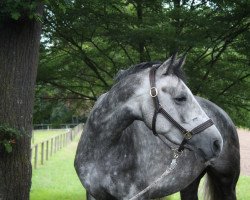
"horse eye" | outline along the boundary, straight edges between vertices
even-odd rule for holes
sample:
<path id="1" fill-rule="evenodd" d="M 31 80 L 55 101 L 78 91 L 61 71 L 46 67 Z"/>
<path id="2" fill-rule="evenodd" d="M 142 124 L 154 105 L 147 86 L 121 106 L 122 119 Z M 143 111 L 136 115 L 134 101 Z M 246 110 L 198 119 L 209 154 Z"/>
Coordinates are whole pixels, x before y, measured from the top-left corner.
<path id="1" fill-rule="evenodd" d="M 182 96 L 174 98 L 175 101 L 180 103 L 186 101 L 187 100 L 186 96 Z"/>

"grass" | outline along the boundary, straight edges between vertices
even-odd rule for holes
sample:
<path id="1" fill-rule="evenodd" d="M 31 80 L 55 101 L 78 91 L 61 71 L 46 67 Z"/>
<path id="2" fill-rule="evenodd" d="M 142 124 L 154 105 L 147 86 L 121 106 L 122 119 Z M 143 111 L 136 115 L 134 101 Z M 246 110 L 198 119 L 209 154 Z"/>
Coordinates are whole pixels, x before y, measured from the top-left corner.
<path id="1" fill-rule="evenodd" d="M 33 170 L 32 182 L 31 195 L 31 200 L 85 200 L 85 191 L 82 186 L 75 172 L 73 164 L 74 160 L 75 152 L 77 145 L 77 139 L 66 147 L 57 152 L 53 157 L 42 166 L 40 165 L 37 170 Z M 237 185 L 237 194 L 238 200 L 250 200 L 250 177 L 245 176 L 241 176 Z M 179 193 L 177 193 L 168 198 L 168 200 L 180 200 Z"/>
<path id="2" fill-rule="evenodd" d="M 237 190 L 237 194 L 238 200 L 249 200 L 250 198 L 250 177 L 248 176 L 240 176 L 239 183 L 238 181 L 236 192 Z"/>
<path id="3" fill-rule="evenodd" d="M 33 170 L 32 182 L 31 195 L 31 200 L 85 200 L 85 192 L 75 172 L 73 164 L 75 152 L 77 144 L 77 140 L 66 147 L 57 152 L 53 157 L 42 166 L 39 166 L 37 170 Z"/>

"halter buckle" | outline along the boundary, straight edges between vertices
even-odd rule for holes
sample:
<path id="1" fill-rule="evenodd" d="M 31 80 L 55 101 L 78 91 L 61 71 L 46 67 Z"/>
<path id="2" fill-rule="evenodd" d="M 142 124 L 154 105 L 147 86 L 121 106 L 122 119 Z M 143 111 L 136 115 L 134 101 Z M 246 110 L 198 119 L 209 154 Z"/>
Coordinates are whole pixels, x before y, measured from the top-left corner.
<path id="1" fill-rule="evenodd" d="M 190 140 L 192 137 L 192 133 L 190 131 L 186 131 L 184 134 L 184 138 L 187 140 Z"/>
<path id="2" fill-rule="evenodd" d="M 156 87 L 151 87 L 150 90 L 150 96 L 154 98 L 155 97 L 158 95 L 158 91 Z"/>
<path id="3" fill-rule="evenodd" d="M 173 153 L 173 157 L 176 159 L 183 153 L 183 149 L 182 151 L 178 151 L 178 148 L 174 148 L 172 149 Z"/>

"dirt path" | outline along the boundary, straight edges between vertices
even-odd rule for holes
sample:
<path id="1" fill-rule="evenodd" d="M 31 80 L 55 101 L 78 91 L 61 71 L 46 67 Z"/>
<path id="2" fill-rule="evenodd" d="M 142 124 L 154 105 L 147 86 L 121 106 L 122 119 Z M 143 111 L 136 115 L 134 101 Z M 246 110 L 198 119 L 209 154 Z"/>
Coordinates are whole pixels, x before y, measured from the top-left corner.
<path id="1" fill-rule="evenodd" d="M 245 175 L 250 176 L 250 131 L 242 129 L 238 129 L 238 133 L 240 142 L 240 146 L 241 164 L 241 175 Z"/>

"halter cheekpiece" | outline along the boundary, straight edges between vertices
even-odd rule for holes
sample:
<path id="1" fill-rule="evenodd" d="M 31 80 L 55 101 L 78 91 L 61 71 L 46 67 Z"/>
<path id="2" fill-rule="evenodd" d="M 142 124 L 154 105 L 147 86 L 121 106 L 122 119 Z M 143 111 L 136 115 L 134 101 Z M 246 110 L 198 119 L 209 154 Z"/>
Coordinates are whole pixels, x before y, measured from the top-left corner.
<path id="1" fill-rule="evenodd" d="M 210 119 L 201 124 L 194 128 L 190 131 L 187 130 L 182 126 L 173 118 L 170 115 L 161 105 L 158 98 L 158 91 L 156 87 L 155 77 L 156 75 L 156 71 L 158 67 L 152 67 L 149 74 L 150 88 L 150 95 L 152 98 L 154 103 L 155 109 L 152 121 L 152 129 L 153 133 L 155 136 L 159 136 L 157 132 L 156 131 L 156 120 L 159 113 L 160 113 L 172 123 L 176 128 L 180 130 L 184 137 L 176 153 L 179 153 L 183 151 L 184 149 L 185 144 L 193 137 L 193 135 L 197 134 L 203 131 L 213 125 L 214 125 L 213 121 Z M 160 137 L 159 138 L 165 143 Z"/>

